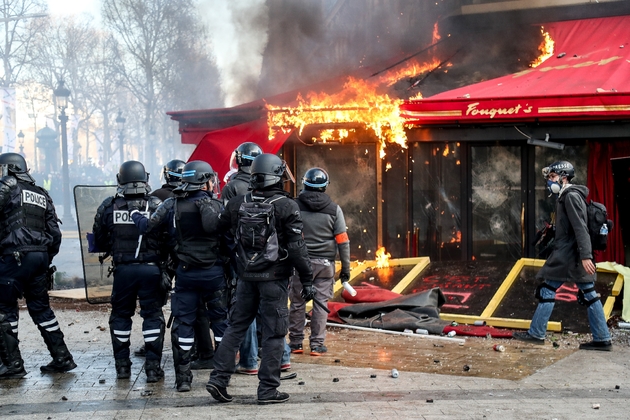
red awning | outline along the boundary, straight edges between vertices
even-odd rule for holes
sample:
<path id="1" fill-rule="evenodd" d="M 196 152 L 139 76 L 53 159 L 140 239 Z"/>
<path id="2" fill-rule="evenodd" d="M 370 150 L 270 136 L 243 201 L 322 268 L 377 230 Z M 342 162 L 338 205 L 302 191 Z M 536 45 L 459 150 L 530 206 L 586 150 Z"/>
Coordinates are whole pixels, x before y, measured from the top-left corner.
<path id="1" fill-rule="evenodd" d="M 429 98 L 405 102 L 401 107 L 401 116 L 411 124 L 453 124 L 532 121 L 592 120 L 630 118 L 630 16 L 614 17 L 560 22 L 549 24 L 544 27 L 555 42 L 554 55 L 539 66 L 506 76 L 442 93 Z"/>
<path id="2" fill-rule="evenodd" d="M 212 131 L 205 134 L 194 151 L 190 156 L 189 161 L 196 160 L 202 160 L 208 162 L 222 180 L 229 169 L 230 159 L 233 151 L 243 142 L 254 142 L 258 144 L 265 153 L 277 153 L 280 148 L 290 134 L 281 132 L 276 134 L 273 139 L 268 140 L 269 132 L 266 118 L 256 120 L 221 130 Z"/>

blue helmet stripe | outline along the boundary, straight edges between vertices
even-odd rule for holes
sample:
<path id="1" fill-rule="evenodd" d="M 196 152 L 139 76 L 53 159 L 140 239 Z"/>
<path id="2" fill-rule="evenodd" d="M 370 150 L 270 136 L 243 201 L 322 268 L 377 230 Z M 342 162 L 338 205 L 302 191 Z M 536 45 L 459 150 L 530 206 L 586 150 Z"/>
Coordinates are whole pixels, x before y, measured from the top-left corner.
<path id="1" fill-rule="evenodd" d="M 304 180 L 303 183 L 305 185 L 314 188 L 319 188 L 326 187 L 328 184 L 328 182 L 320 183 L 319 184 L 311 183 L 307 181 Z"/>
<path id="2" fill-rule="evenodd" d="M 241 158 L 243 159 L 252 160 L 252 162 L 255 158 L 255 156 L 245 155 L 241 155 Z"/>
<path id="3" fill-rule="evenodd" d="M 170 171 L 168 171 L 168 173 L 170 176 L 181 177 L 182 177 L 182 174 Z"/>
<path id="4" fill-rule="evenodd" d="M 181 176 L 184 177 L 194 176 L 196 172 L 196 170 L 187 170 L 189 171 L 184 171 Z"/>

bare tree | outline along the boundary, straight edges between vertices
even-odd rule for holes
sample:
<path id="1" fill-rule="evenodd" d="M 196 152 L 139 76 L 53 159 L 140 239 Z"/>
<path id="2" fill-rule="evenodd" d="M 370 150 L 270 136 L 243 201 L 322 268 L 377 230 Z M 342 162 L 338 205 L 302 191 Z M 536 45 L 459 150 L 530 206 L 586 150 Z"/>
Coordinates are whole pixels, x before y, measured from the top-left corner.
<path id="1" fill-rule="evenodd" d="M 95 82 L 93 78 L 93 64 L 96 60 L 96 55 L 99 38 L 96 30 L 91 27 L 89 22 L 84 20 L 71 19 L 60 22 L 53 22 L 47 19 L 46 31 L 35 37 L 30 57 L 30 69 L 33 79 L 52 90 L 56 87 L 59 81 L 63 80 L 65 84 L 71 91 L 70 101 L 74 112 L 70 123 L 75 129 L 72 136 L 73 152 L 72 160 L 77 163 L 80 159 L 80 144 L 78 140 L 78 134 L 80 130 L 89 120 L 97 109 L 90 99 Z"/>
<path id="2" fill-rule="evenodd" d="M 144 108 L 144 144 L 142 158 L 146 167 L 156 170 L 155 157 L 156 145 L 151 144 L 151 132 L 161 136 L 166 130 L 159 130 L 158 125 L 166 123 L 163 107 L 182 102 L 181 97 L 192 91 L 199 80 L 187 80 L 193 87 L 186 90 L 182 89 L 180 99 L 176 99 L 177 89 L 181 87 L 177 79 L 182 80 L 192 74 L 181 72 L 173 73 L 174 66 L 179 69 L 183 69 L 182 56 L 176 52 L 194 53 L 196 62 L 205 69 L 212 68 L 212 63 L 201 55 L 201 50 L 197 44 L 203 36 L 194 0 L 103 0 L 103 20 L 123 46 L 125 54 L 121 58 L 119 69 L 129 89 Z M 203 72 L 196 72 L 195 76 L 199 75 Z"/>
<path id="3" fill-rule="evenodd" d="M 46 6 L 41 0 L 0 0 L 0 22 L 2 26 L 4 38 L 0 45 L 0 55 L 2 59 L 2 69 L 0 73 L 0 94 L 3 104 L 1 113 L 4 118 L 3 128 L 4 132 L 2 137 L 4 141 L 2 148 L 3 152 L 10 152 L 14 150 L 16 136 L 15 117 L 15 109 L 16 99 L 14 85 L 18 82 L 21 71 L 25 66 L 33 38 L 42 28 L 41 22 L 35 18 L 45 17 Z"/>

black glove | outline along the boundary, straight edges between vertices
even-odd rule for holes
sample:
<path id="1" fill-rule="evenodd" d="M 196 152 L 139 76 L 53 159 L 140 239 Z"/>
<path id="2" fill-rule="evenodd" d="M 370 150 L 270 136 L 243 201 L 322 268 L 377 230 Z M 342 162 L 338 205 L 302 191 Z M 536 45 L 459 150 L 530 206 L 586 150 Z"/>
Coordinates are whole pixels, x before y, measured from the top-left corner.
<path id="1" fill-rule="evenodd" d="M 0 182 L 7 186 L 10 189 L 14 189 L 17 185 L 17 181 L 15 177 L 10 175 L 3 176 L 5 177 L 0 178 Z"/>
<path id="2" fill-rule="evenodd" d="M 312 283 L 307 283 L 302 285 L 302 289 L 301 296 L 304 300 L 306 302 L 313 300 L 315 296 L 315 289 Z"/>
<path id="3" fill-rule="evenodd" d="M 349 281 L 350 277 L 350 273 L 348 272 L 342 271 L 340 274 L 340 279 L 342 283 L 347 282 Z"/>

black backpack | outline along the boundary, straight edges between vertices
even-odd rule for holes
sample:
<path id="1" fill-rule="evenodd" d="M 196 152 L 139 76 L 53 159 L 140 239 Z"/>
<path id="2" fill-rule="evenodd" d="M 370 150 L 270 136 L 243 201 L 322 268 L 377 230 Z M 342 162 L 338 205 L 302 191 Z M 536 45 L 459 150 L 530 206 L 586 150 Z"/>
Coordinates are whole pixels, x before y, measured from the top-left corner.
<path id="1" fill-rule="evenodd" d="M 273 196 L 263 201 L 254 201 L 252 195 L 248 193 L 241 204 L 238 213 L 238 219 L 236 233 L 236 258 L 243 271 L 260 272 L 267 269 L 280 259 L 281 251 L 277 236 L 273 203 L 285 197 L 280 195 Z"/>
<path id="2" fill-rule="evenodd" d="M 614 225 L 612 220 L 608 219 L 606 207 L 602 204 L 591 200 L 587 202 L 587 222 L 592 248 L 594 251 L 599 250 L 597 251 L 605 250 L 607 246 L 608 234 Z"/>

